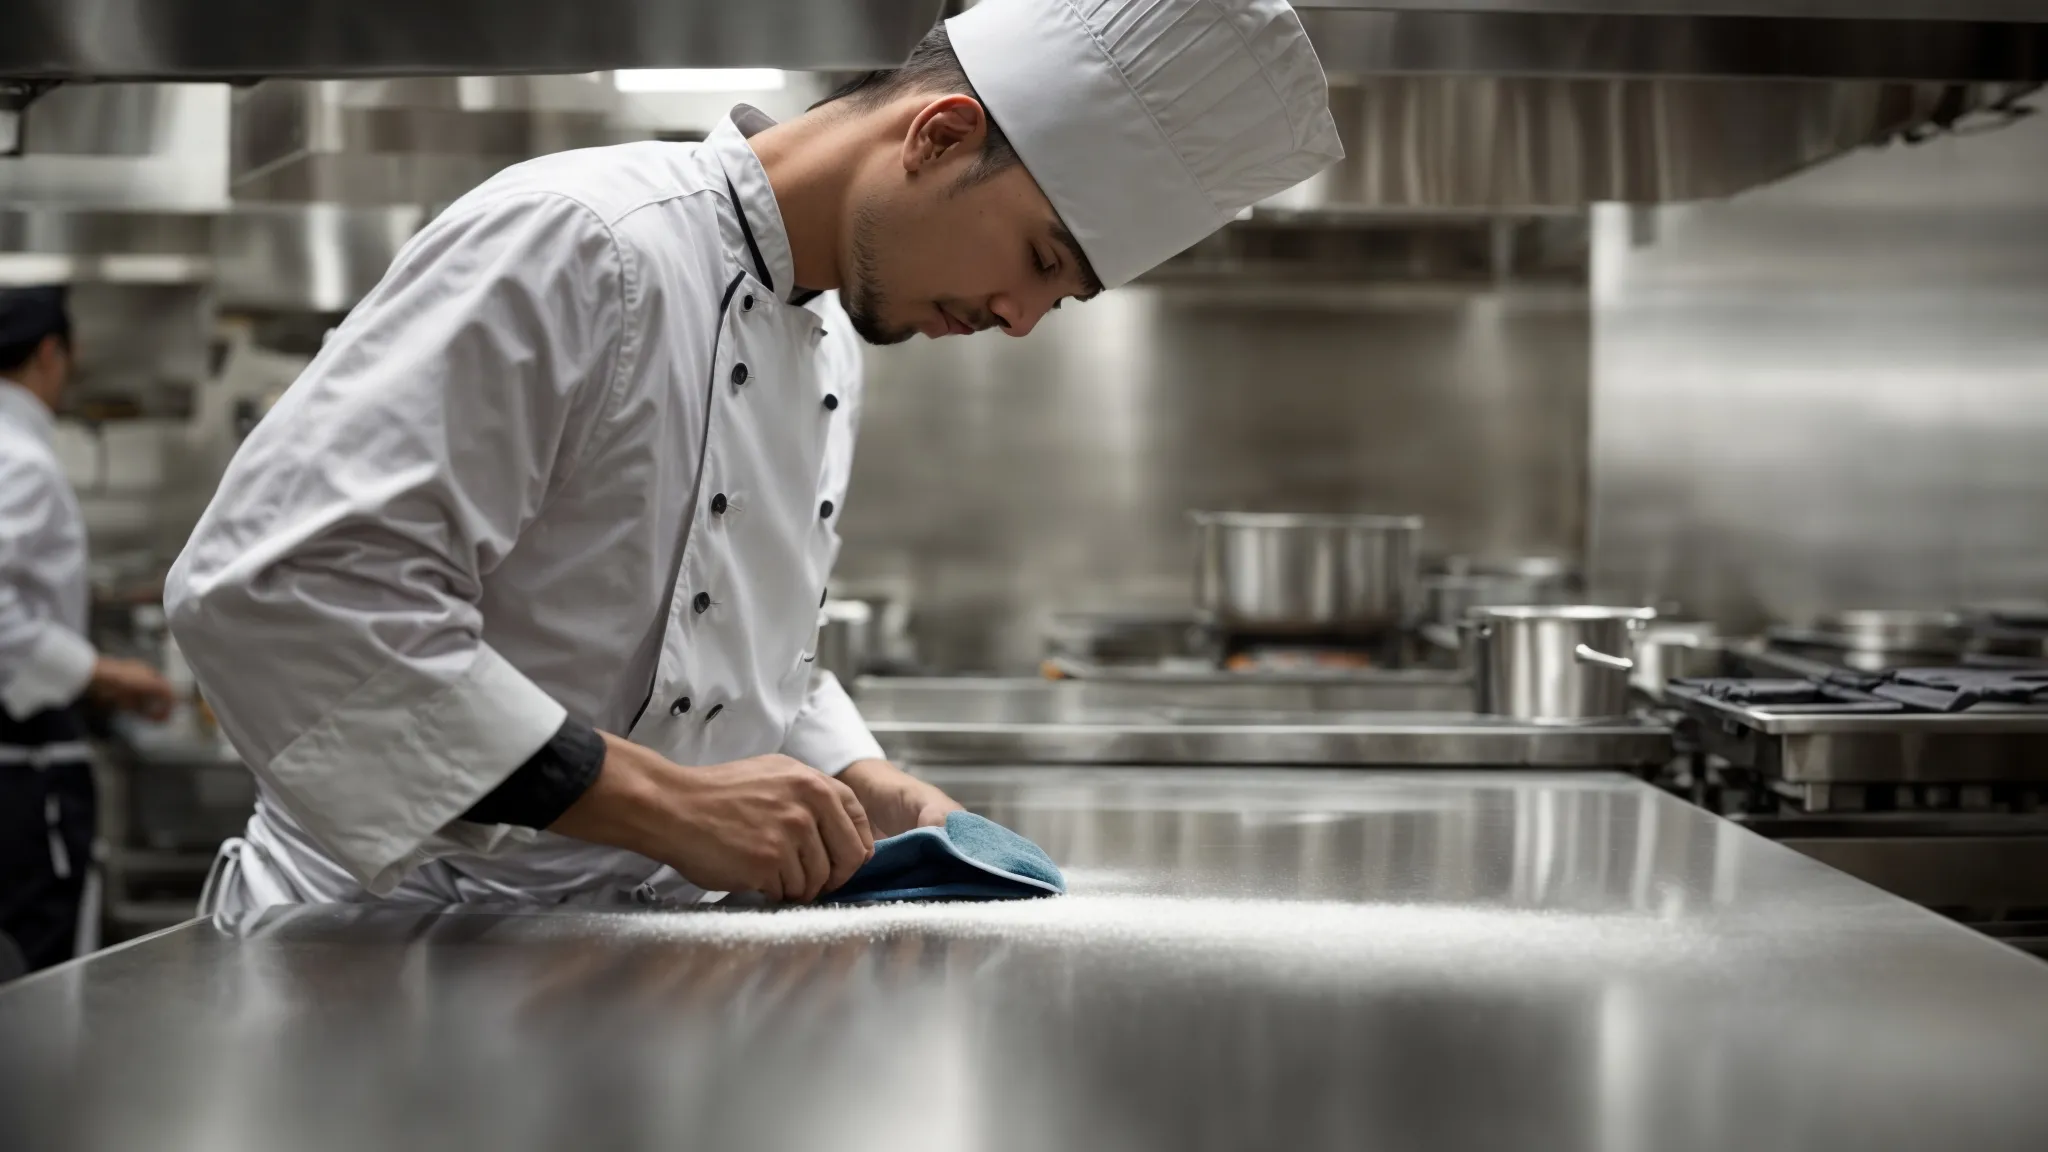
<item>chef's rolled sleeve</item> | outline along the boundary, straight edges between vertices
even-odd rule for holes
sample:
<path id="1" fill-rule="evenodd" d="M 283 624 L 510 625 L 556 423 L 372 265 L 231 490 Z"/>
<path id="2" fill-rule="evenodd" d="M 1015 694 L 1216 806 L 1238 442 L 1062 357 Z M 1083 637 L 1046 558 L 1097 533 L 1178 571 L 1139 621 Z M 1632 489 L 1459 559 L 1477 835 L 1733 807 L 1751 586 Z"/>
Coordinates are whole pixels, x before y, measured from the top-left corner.
<path id="1" fill-rule="evenodd" d="M 486 642 L 479 601 L 485 575 L 515 547 L 550 493 L 573 472 L 616 387 L 626 358 L 627 275 L 609 228 L 581 204 L 554 194 L 520 193 L 458 203 L 418 234 L 244 444 L 165 585 L 170 625 L 223 729 L 278 803 L 372 894 L 388 893 L 414 865 L 447 851 L 489 852 L 534 833 L 458 819 L 545 745 L 564 724 L 566 709 Z"/>
<path id="2" fill-rule="evenodd" d="M 782 754 L 834 776 L 856 761 L 887 758 L 838 678 L 830 672 L 820 671 L 814 675 L 806 699 L 785 739 Z"/>
<path id="3" fill-rule="evenodd" d="M 65 706 L 77 700 L 86 690 L 97 662 L 97 652 L 88 640 L 56 622 L 45 620 L 34 625 L 27 643 L 17 647 L 18 660 L 10 662 L 0 694 L 0 704 L 12 719 L 23 720 L 47 709 Z M 9 612 L 7 591 L 0 587 L 0 616 Z"/>
<path id="4" fill-rule="evenodd" d="M 22 590 L 22 583 L 38 552 L 46 552 L 66 513 L 62 477 L 53 467 L 41 467 L 19 461 L 0 462 L 0 706 L 14 719 L 23 720 L 46 709 L 68 705 L 85 692 L 98 657 L 92 643 L 38 606 Z"/>
<path id="5" fill-rule="evenodd" d="M 487 645 L 478 645 L 468 668 L 448 680 L 408 662 L 393 662 L 278 754 L 269 765 L 269 778 L 294 800 L 292 814 L 373 892 L 389 892 L 412 868 L 434 856 L 432 838 L 547 742 L 562 725 L 566 710 Z M 447 838 L 449 844 L 489 849 L 512 836 L 465 838 L 458 827 Z"/>

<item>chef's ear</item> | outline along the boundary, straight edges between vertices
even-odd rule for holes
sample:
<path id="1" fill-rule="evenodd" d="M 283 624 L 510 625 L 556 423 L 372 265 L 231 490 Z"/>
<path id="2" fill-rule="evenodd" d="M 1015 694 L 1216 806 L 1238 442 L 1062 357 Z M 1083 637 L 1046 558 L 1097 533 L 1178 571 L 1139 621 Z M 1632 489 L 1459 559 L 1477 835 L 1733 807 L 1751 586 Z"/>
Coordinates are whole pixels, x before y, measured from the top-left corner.
<path id="1" fill-rule="evenodd" d="M 982 107 L 974 98 L 960 94 L 950 94 L 933 100 L 922 108 L 913 119 L 903 145 L 902 163 L 906 172 L 915 173 L 950 156 L 970 156 L 978 154 L 987 132 L 988 120 Z"/>

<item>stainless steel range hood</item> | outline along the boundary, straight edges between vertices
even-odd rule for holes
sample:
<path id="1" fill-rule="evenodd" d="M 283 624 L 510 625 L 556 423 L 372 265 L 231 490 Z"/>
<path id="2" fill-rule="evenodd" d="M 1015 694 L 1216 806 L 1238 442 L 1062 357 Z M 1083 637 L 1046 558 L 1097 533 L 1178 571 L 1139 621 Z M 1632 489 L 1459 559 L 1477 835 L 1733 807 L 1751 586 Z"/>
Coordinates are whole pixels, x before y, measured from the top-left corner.
<path id="1" fill-rule="evenodd" d="M 615 142 L 628 137 L 613 125 L 621 102 L 608 74 L 585 76 L 440 77 L 346 81 L 267 81 L 235 95 L 232 111 L 230 187 L 236 201 L 315 202 L 361 205 L 417 205 L 437 210 L 508 164 L 546 153 Z"/>
<path id="2" fill-rule="evenodd" d="M 1399 0 L 1297 0 L 1297 6 L 1328 70 L 1358 74 L 1613 77 L 1679 77 L 2010 82 L 2048 80 L 2048 3 L 2036 0 Z"/>
<path id="3" fill-rule="evenodd" d="M 1257 209 L 1269 223 L 1395 212 L 1574 212 L 1595 201 L 1664 202 L 1724 197 L 1790 174 L 1855 148 L 2017 117 L 2020 98 L 2048 76 L 2048 1 L 2022 0 L 1295 0 L 1333 82 L 1333 107 L 1349 153 L 1344 162 Z"/>
<path id="4" fill-rule="evenodd" d="M 120 79 L 209 80 L 580 73 L 625 68 L 758 66 L 799 69 L 859 69 L 894 66 L 933 24 L 942 0 L 256 0 L 8 0 L 0 43 L 0 78 L 79 81 Z"/>
<path id="5" fill-rule="evenodd" d="M 1746 79 L 1402 76 L 1361 78 L 1332 86 L 1332 109 L 1348 152 L 1342 162 L 1258 206 L 1253 216 L 1275 223 L 1391 212 L 1576 212 L 1593 202 L 1661 203 L 1720 198 L 1778 179 L 1856 148 L 1939 133 L 1944 125 L 1991 126 L 2026 113 L 2016 102 L 2028 86 Z"/>
<path id="6" fill-rule="evenodd" d="M 948 4 L 940 0 L 291 0 L 9 0 L 0 45 L 0 77 L 27 80 L 326 78 L 574 73 L 623 68 L 761 66 L 820 70 L 883 67 L 896 63 Z M 1301 0 L 1298 6 L 1331 71 L 1410 74 L 1788 76 L 1841 79 L 2028 80 L 2048 78 L 2048 4 L 2032 0 Z"/>
<path id="7" fill-rule="evenodd" d="M 1437 217 L 1449 251 L 1480 250 L 1446 215 L 1572 216 L 1594 201 L 1657 202 L 1727 196 L 1860 147 L 2010 115 L 2027 87 L 2048 79 L 2048 0 L 1295 0 L 1333 80 L 1333 103 L 1350 154 L 1343 164 L 1259 207 L 1254 256 L 1291 251 L 1299 242 L 1271 230 L 1415 214 Z M 0 149 L 8 144 L 7 110 L 59 83 L 118 79 L 255 81 L 235 99 L 231 193 L 251 222 L 245 255 L 286 248 L 276 236 L 318 239 L 305 260 L 269 261 L 277 269 L 328 268 L 332 236 L 372 237 L 381 252 L 428 213 L 501 165 L 538 152 L 616 138 L 622 120 L 577 85 L 576 75 L 623 68 L 763 66 L 826 72 L 892 65 L 955 0 L 10 0 L 0 28 Z M 348 300 L 362 276 L 352 271 L 307 297 L 325 307 Z M 1378 267 L 1391 257 L 1367 244 L 1352 262 Z M 37 181 L 64 159 L 38 157 Z M 1208 257 L 1212 264 L 1247 258 L 1235 249 Z M 346 267 L 374 268 L 374 252 Z"/>

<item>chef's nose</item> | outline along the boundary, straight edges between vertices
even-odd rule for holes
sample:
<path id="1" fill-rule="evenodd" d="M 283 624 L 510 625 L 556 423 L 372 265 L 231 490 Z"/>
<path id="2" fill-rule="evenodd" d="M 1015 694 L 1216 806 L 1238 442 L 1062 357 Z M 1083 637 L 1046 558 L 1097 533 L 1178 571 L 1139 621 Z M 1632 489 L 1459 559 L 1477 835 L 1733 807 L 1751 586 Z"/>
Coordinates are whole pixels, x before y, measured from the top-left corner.
<path id="1" fill-rule="evenodd" d="M 990 312 L 1008 336 L 1018 337 L 1027 336 L 1049 309 L 1050 304 L 1040 305 L 1017 295 L 1003 294 L 991 299 L 988 306 Z"/>

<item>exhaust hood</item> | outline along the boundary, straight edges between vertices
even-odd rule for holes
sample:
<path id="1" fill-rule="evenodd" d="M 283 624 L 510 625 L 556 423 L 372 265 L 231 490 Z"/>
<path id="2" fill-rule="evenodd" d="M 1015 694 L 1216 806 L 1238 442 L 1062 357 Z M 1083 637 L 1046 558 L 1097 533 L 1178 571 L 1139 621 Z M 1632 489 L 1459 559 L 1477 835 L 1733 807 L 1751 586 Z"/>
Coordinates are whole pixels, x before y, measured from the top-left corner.
<path id="1" fill-rule="evenodd" d="M 1288 228 L 1320 229 L 1334 269 L 1420 267 L 1459 277 L 1524 269 L 1498 253 L 1568 251 L 1575 229 L 1529 222 L 1545 215 L 1568 221 L 1596 201 L 1651 203 L 1725 197 L 1865 146 L 2024 115 L 2020 98 L 2048 77 L 2048 0 L 1294 0 L 1332 80 L 1332 104 L 1349 156 L 1339 165 L 1257 207 L 1238 232 L 1189 256 L 1196 269 L 1289 262 L 1308 240 L 1283 234 Z M 52 110 L 26 139 L 32 165 L 0 161 L 0 192 L 61 201 L 118 182 L 119 200 L 157 209 L 169 185 L 152 175 L 175 156 L 135 135 L 145 102 L 102 81 L 235 81 L 228 163 L 207 168 L 207 188 L 176 197 L 185 211 L 208 199 L 229 210 L 221 261 L 258 286 L 251 299 L 289 298 L 322 310 L 345 305 L 418 222 L 498 168 L 536 153 L 651 134 L 615 89 L 590 74 L 622 69 L 756 67 L 831 73 L 894 65 L 954 0 L 13 0 L 0 46 L 0 151 L 13 145 L 15 111 L 38 97 Z M 1384 229 L 1405 219 L 1428 232 L 1425 239 L 1331 238 L 1334 227 Z M 59 141 L 76 130 L 96 141 L 80 151 L 124 154 L 75 157 Z M 1467 227 L 1458 215 L 1505 222 Z"/>
<path id="2" fill-rule="evenodd" d="M 1274 222 L 1395 211 L 1524 213 L 1579 210 L 1593 202 L 1660 203 L 1722 198 L 1780 178 L 1859 147 L 1922 136 L 1959 123 L 1992 125 L 2027 114 L 2016 101 L 2030 90 L 2027 86 L 1818 81 L 1620 78 L 1417 76 L 1365 78 L 1332 86 L 1332 107 L 1347 153 L 1340 163 L 1255 207 L 1252 216 Z"/>
<path id="3" fill-rule="evenodd" d="M 235 201 L 321 202 L 357 205 L 419 205 L 436 210 L 511 163 L 550 152 L 612 143 L 627 138 L 612 126 L 621 101 L 607 74 L 588 76 L 443 77 L 341 81 L 270 80 L 235 94 L 231 116 L 230 189 Z"/>
<path id="4" fill-rule="evenodd" d="M 1295 0 L 1303 21 L 1328 71 L 1359 74 L 1613 77 L 1617 76 L 2010 82 L 2048 80 L 2048 3 L 2036 0 L 1447 0 Z"/>
<path id="5" fill-rule="evenodd" d="M 325 79 L 445 75 L 567 74 L 630 68 L 737 67 L 854 70 L 895 65 L 941 13 L 965 5 L 933 0 L 291 0 L 13 0 L 0 46 L 0 77 L 20 81 Z M 2002 81 L 2043 79 L 2048 47 L 2048 4 L 2027 0 L 1297 0 L 1303 20 L 1331 72 L 1516 75 L 1665 75 Z"/>
<path id="6" fill-rule="evenodd" d="M 764 67 L 781 69 L 858 70 L 895 66 L 939 17 L 942 0 L 287 0 L 10 0 L 0 41 L 0 154 L 17 150 L 20 112 L 56 84 L 139 80 L 246 83 L 271 78 L 330 79 L 577 74 L 624 69 Z"/>
<path id="7" fill-rule="evenodd" d="M 2027 114 L 2019 101 L 2048 76 L 2048 1 L 2018 0 L 1295 0 L 1333 82 L 1332 104 L 1348 154 L 1342 163 L 1258 207 L 1253 215 L 1273 224 L 1392 212 L 1575 212 L 1596 201 L 1654 203 L 1726 197 L 1861 147 L 1916 138 L 1962 123 L 1992 125 Z"/>
<path id="8" fill-rule="evenodd" d="M 294 0 L 11 0 L 0 48 L 0 76 L 20 80 L 247 80 L 271 77 L 326 78 L 583 73 L 626 68 L 765 67 L 797 69 L 862 69 L 894 66 L 935 22 L 942 0 Z"/>

